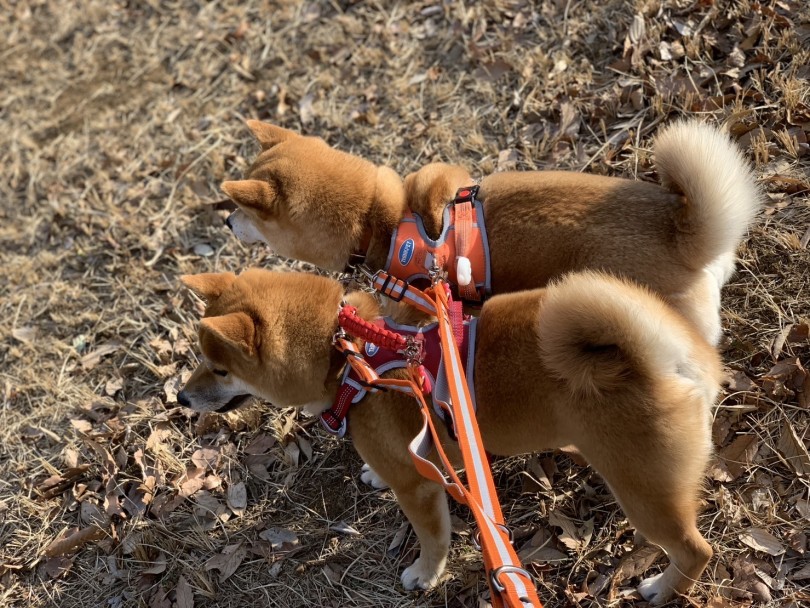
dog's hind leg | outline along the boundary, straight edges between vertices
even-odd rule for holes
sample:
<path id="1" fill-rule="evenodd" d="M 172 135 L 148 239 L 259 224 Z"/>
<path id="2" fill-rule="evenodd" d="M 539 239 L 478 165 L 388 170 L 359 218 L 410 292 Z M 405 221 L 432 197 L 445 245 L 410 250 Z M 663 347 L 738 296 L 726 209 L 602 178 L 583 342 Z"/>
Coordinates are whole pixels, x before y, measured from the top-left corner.
<path id="1" fill-rule="evenodd" d="M 672 599 L 677 594 L 686 592 L 700 576 L 712 555 L 712 549 L 696 528 L 698 497 L 705 459 L 699 442 L 675 437 L 666 438 L 654 432 L 645 435 L 634 433 L 636 439 L 632 455 L 621 449 L 609 454 L 605 452 L 585 455 L 608 483 L 629 520 L 643 538 L 662 547 L 669 557 L 670 563 L 663 573 L 641 581 L 639 591 L 653 605 L 659 605 Z"/>

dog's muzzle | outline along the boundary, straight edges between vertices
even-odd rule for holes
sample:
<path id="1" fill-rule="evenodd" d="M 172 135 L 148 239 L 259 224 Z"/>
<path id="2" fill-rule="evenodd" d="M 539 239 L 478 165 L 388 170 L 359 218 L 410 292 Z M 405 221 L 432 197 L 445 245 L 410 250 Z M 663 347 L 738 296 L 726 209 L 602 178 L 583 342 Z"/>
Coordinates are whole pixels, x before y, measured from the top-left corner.
<path id="1" fill-rule="evenodd" d="M 225 225 L 233 232 L 233 228 L 232 219 L 236 211 L 234 211 L 227 217 L 225 221 Z"/>

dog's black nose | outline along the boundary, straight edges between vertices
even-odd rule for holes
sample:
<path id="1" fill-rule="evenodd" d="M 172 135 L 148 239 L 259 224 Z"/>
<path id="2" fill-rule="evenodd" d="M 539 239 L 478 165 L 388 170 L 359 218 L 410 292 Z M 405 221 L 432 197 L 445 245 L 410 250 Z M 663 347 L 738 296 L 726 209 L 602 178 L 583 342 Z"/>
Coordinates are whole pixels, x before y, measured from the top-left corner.
<path id="1" fill-rule="evenodd" d="M 185 390 L 184 390 L 177 394 L 177 400 L 179 404 L 185 407 L 190 407 L 191 403 L 187 394 Z"/>
<path id="2" fill-rule="evenodd" d="M 231 220 L 232 214 L 228 216 L 225 221 L 226 226 L 230 229 L 233 230 L 233 226 L 231 222 Z"/>

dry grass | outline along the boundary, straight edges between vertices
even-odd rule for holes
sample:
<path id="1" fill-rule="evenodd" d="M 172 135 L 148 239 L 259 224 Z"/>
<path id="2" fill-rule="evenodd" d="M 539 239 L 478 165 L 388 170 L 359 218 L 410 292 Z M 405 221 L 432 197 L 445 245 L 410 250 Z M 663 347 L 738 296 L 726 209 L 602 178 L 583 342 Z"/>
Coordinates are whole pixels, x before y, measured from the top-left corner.
<path id="1" fill-rule="evenodd" d="M 710 472 L 701 526 L 717 553 L 689 603 L 803 605 L 810 600 L 806 565 L 810 464 L 807 460 L 810 346 L 804 332 L 810 313 L 810 209 L 808 171 L 810 19 L 806 2 L 657 1 L 457 2 L 206 3 L 191 1 L 79 2 L 0 2 L 0 117 L 2 281 L 0 288 L 0 442 L 0 605 L 9 606 L 350 606 L 476 606 L 485 589 L 480 560 L 469 539 L 468 514 L 454 506 L 457 528 L 447 581 L 433 592 L 411 596 L 398 587 L 398 573 L 416 554 L 411 532 L 389 550 L 404 521 L 391 494 L 358 486 L 359 462 L 348 443 L 333 441 L 289 412 L 266 412 L 256 406 L 242 414 L 200 420 L 175 405 L 173 387 L 194 365 L 195 305 L 178 289 L 177 274 L 279 262 L 240 246 L 223 228 L 218 182 L 240 176 L 256 149 L 241 121 L 254 116 L 322 136 L 332 144 L 406 173 L 435 158 L 465 163 L 481 175 L 502 168 L 562 168 L 651 179 L 649 138 L 664 121 L 695 113 L 727 126 L 746 148 L 768 193 L 769 205 L 742 249 L 740 271 L 724 293 L 727 361 L 731 383 L 716 414 L 717 463 Z M 506 511 L 525 552 L 548 541 L 530 560 L 547 606 L 627 603 L 639 571 L 627 557 L 633 534 L 598 476 L 559 455 L 500 461 L 495 467 Z M 64 530 L 100 523 L 105 536 L 61 558 L 43 552 Z M 226 578 L 209 561 L 229 546 L 236 570 Z M 43 482 L 72 468 L 75 476 L 43 497 Z M 299 541 L 281 545 L 273 528 L 294 531 Z M 558 524 L 570 518 L 578 529 L 566 534 Z"/>

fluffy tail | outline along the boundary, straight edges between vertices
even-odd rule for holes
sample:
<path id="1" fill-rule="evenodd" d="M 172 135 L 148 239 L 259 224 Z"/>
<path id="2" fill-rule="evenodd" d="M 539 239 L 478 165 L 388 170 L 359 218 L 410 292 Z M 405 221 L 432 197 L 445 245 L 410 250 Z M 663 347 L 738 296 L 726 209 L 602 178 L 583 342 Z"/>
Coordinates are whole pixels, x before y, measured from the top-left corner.
<path id="1" fill-rule="evenodd" d="M 749 164 L 736 144 L 726 135 L 712 126 L 692 120 L 677 122 L 667 127 L 656 136 L 653 146 L 656 165 L 663 185 L 673 192 L 685 195 L 686 203 L 678 220 L 684 257 L 704 267 L 722 255 L 734 255 L 738 245 L 761 204 L 761 197 Z"/>
<path id="2" fill-rule="evenodd" d="M 568 275 L 547 289 L 539 319 L 539 339 L 543 362 L 555 377 L 564 381 L 576 392 L 596 396 L 621 388 L 627 388 L 627 383 L 640 384 L 666 374 L 677 374 L 702 385 L 706 385 L 705 374 L 696 365 L 692 356 L 694 339 L 677 315 L 656 296 L 648 290 L 630 282 L 596 272 L 582 272 Z"/>

